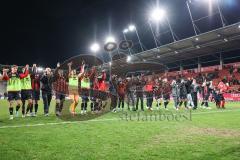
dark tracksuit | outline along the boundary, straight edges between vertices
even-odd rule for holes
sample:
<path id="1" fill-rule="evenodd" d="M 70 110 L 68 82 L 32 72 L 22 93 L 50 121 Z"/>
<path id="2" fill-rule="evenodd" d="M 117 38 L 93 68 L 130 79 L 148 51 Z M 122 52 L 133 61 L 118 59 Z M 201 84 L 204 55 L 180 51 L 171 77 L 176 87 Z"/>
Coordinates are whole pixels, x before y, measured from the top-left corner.
<path id="1" fill-rule="evenodd" d="M 42 89 L 42 95 L 44 106 L 44 113 L 47 114 L 48 114 L 49 110 L 50 102 L 51 104 L 52 94 L 52 89 L 53 77 L 52 75 L 48 76 L 47 75 L 43 75 L 40 80 L 42 84 L 41 91 Z"/>
<path id="2" fill-rule="evenodd" d="M 136 98 L 137 96 L 136 105 L 136 110 L 138 110 L 139 99 L 141 102 L 141 110 L 144 110 L 143 101 L 143 90 L 145 83 L 146 82 L 142 79 L 143 80 L 139 79 L 135 82 L 136 88 Z"/>
<path id="3" fill-rule="evenodd" d="M 192 96 L 193 101 L 194 105 L 194 109 L 196 109 L 198 105 L 197 93 L 200 91 L 200 88 L 198 84 L 192 84 L 191 96 Z"/>
<path id="4" fill-rule="evenodd" d="M 179 102 L 179 87 L 178 83 L 175 83 L 171 85 L 172 89 L 172 95 L 174 102 L 175 109 L 176 108 L 178 108 Z"/>
<path id="5" fill-rule="evenodd" d="M 127 82 L 126 86 L 127 100 L 128 109 L 130 110 L 129 104 L 130 106 L 130 100 L 132 103 L 133 109 L 135 105 L 134 92 L 134 90 L 132 80 L 128 81 L 130 82 Z"/>

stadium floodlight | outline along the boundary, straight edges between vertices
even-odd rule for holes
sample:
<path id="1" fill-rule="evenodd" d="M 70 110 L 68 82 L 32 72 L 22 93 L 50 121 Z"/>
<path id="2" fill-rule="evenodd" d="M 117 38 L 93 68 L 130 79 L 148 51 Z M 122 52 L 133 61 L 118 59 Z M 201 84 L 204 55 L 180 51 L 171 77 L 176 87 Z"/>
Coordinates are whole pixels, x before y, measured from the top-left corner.
<path id="1" fill-rule="evenodd" d="M 100 49 L 100 45 L 97 43 L 93 43 L 90 48 L 91 51 L 95 53 L 99 51 Z"/>
<path id="2" fill-rule="evenodd" d="M 129 25 L 128 30 L 131 31 L 135 31 L 136 28 L 135 25 L 131 25 L 133 24 Z"/>
<path id="3" fill-rule="evenodd" d="M 130 62 L 131 60 L 131 56 L 127 56 L 127 62 Z"/>
<path id="4" fill-rule="evenodd" d="M 123 33 L 128 33 L 129 31 L 129 29 L 125 29 L 124 28 Z"/>
<path id="5" fill-rule="evenodd" d="M 171 26 L 167 15 L 165 10 L 158 8 L 155 9 L 151 12 L 149 20 L 152 21 L 157 22 L 157 23 L 161 21 L 166 20 L 170 30 L 173 40 L 174 41 L 176 41 L 173 30 Z"/>
<path id="6" fill-rule="evenodd" d="M 112 36 L 108 36 L 106 39 L 105 43 L 112 43 L 116 42 L 115 38 Z"/>
<path id="7" fill-rule="evenodd" d="M 126 33 L 135 31 L 136 34 L 140 45 L 142 51 L 144 51 L 143 46 L 140 39 L 138 32 L 138 31 L 135 25 L 131 24 L 128 26 L 129 27 L 123 30 L 124 38 L 127 42 L 126 34 L 125 36 Z"/>
<path id="8" fill-rule="evenodd" d="M 150 14 L 150 20 L 153 21 L 157 22 L 162 21 L 165 17 L 166 13 L 165 10 L 158 8 L 154 9 Z"/>

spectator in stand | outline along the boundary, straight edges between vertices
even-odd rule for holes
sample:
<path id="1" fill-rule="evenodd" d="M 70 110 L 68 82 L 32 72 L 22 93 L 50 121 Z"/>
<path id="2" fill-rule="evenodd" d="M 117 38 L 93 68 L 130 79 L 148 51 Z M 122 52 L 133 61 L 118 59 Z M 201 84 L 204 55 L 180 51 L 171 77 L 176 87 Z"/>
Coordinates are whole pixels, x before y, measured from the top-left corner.
<path id="1" fill-rule="evenodd" d="M 230 75 L 232 75 L 234 70 L 234 67 L 232 66 L 230 66 L 229 71 Z"/>

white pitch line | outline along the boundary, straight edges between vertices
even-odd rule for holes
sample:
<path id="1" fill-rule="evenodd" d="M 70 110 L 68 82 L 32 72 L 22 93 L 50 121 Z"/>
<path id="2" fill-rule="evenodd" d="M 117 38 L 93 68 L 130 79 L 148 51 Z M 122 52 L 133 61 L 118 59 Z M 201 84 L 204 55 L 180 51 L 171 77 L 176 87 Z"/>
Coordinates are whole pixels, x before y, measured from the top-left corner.
<path id="1" fill-rule="evenodd" d="M 44 123 L 32 124 L 20 125 L 4 126 L 0 126 L 0 129 L 15 128 L 32 127 L 42 126 L 53 125 L 70 124 L 86 123 L 91 122 L 100 122 L 109 121 L 122 120 L 118 118 L 113 118 L 111 119 L 96 119 L 85 121 L 74 121 L 58 122 L 54 122 Z M 192 113 L 194 116 L 194 114 L 197 115 L 203 114 L 220 113 L 240 111 L 240 109 L 227 109 L 229 110 L 218 111 L 202 112 L 196 113 Z"/>

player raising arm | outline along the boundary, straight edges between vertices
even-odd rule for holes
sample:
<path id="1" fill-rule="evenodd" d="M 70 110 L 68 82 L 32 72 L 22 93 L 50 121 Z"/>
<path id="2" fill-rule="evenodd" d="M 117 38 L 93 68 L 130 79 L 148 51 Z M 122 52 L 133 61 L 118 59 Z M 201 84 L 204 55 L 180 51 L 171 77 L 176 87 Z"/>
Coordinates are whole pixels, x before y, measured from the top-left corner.
<path id="1" fill-rule="evenodd" d="M 7 88 L 8 96 L 9 106 L 10 120 L 14 119 L 13 118 L 13 104 L 15 100 L 17 104 L 16 108 L 16 112 L 17 111 L 20 109 L 21 103 L 21 94 L 20 96 L 21 88 L 21 79 L 22 79 L 28 76 L 29 72 L 29 65 L 26 65 L 25 68 L 25 72 L 20 74 L 18 72 L 18 67 L 17 65 L 13 65 L 11 68 L 11 71 L 8 75 L 8 70 L 6 69 L 3 70 L 3 75 L 2 79 L 6 81 L 7 81 Z"/>
<path id="2" fill-rule="evenodd" d="M 69 80 L 69 84 L 68 88 L 70 100 L 71 98 L 73 101 L 70 107 L 71 112 L 74 116 L 75 114 L 75 110 L 78 104 L 79 100 L 79 85 L 80 87 L 79 83 L 79 79 L 83 73 L 84 71 L 84 66 L 85 66 L 84 62 L 82 62 L 82 66 L 81 67 L 80 72 L 81 73 L 77 74 L 75 69 L 72 70 L 72 62 L 68 64 L 69 71 L 69 75 L 68 80 Z"/>

